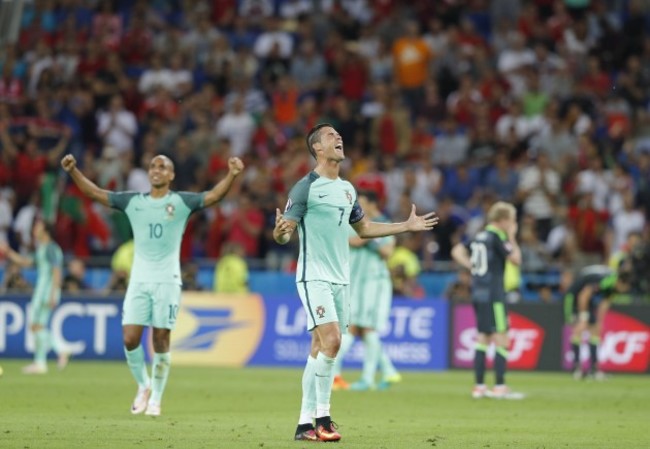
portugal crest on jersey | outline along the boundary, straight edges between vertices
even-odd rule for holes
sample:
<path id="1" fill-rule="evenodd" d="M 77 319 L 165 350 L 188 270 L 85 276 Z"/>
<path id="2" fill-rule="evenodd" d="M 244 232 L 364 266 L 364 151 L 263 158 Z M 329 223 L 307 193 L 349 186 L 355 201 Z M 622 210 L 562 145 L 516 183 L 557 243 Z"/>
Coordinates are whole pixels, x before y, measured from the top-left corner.
<path id="1" fill-rule="evenodd" d="M 319 318 L 323 318 L 325 314 L 325 308 L 321 305 L 319 305 L 316 309 L 316 314 L 317 314 Z"/>
<path id="2" fill-rule="evenodd" d="M 350 205 L 352 205 L 352 195 L 349 190 L 347 190 L 346 188 L 345 193 Z"/>
<path id="3" fill-rule="evenodd" d="M 165 206 L 165 210 L 167 215 L 167 219 L 172 219 L 174 216 L 175 211 L 175 207 L 173 204 L 169 203 Z"/>

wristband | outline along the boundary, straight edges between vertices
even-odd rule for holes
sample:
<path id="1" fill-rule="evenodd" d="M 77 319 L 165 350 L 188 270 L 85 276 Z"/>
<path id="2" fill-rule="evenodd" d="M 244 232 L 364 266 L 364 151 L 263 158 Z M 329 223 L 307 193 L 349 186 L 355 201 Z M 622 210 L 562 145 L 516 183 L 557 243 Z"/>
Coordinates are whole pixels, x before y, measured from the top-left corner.
<path id="1" fill-rule="evenodd" d="M 581 322 L 587 322 L 589 318 L 589 312 L 587 311 L 583 311 L 578 313 L 578 320 Z"/>

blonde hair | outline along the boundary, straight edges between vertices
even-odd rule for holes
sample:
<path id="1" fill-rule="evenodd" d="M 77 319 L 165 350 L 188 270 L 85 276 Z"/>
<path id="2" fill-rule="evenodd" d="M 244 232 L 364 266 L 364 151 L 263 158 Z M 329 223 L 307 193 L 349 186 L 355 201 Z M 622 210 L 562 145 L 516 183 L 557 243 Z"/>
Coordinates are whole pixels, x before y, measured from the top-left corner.
<path id="1" fill-rule="evenodd" d="M 487 215 L 487 219 L 488 223 L 493 223 L 498 222 L 505 219 L 516 219 L 516 211 L 515 206 L 509 203 L 502 201 L 498 201 L 492 205 L 488 211 Z"/>

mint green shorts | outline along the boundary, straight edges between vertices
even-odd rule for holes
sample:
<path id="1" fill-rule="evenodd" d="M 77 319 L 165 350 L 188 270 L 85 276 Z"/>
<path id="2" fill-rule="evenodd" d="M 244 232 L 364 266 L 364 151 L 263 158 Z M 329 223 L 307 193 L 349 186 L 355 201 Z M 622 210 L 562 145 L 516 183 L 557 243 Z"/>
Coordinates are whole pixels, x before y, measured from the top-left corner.
<path id="1" fill-rule="evenodd" d="M 132 325 L 151 326 L 155 328 L 174 330 L 181 299 L 181 286 L 176 284 L 168 283 L 130 283 L 127 289 L 123 307 L 122 325 Z"/>
<path id="2" fill-rule="evenodd" d="M 45 295 L 35 294 L 31 299 L 29 307 L 28 322 L 31 325 L 40 325 L 47 328 L 53 310 L 49 304 L 49 295 Z M 56 303 L 60 303 L 60 290 L 56 295 Z"/>
<path id="3" fill-rule="evenodd" d="M 363 328 L 381 330 L 387 325 L 390 315 L 392 299 L 392 284 L 390 279 L 361 279 L 357 286 L 353 286 L 350 300 L 351 306 L 351 313 L 350 324 Z"/>
<path id="4" fill-rule="evenodd" d="M 335 284 L 324 281 L 297 282 L 298 293 L 302 302 L 307 315 L 307 328 L 311 332 L 316 326 L 332 322 L 338 322 L 342 333 L 347 332 L 350 314 L 349 297 L 349 285 Z"/>

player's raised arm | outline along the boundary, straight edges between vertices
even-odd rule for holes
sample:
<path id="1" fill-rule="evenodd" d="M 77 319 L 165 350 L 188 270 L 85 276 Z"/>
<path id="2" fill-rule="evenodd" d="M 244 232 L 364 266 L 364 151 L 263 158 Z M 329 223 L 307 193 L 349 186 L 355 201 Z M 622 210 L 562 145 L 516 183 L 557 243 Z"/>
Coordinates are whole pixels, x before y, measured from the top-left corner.
<path id="1" fill-rule="evenodd" d="M 207 191 L 204 200 L 205 208 L 213 205 L 220 201 L 228 192 L 237 176 L 244 170 L 244 165 L 240 158 L 232 157 L 228 160 L 229 171 L 225 178 L 218 182 L 211 190 Z"/>
<path id="2" fill-rule="evenodd" d="M 33 265 L 34 261 L 32 258 L 24 256 L 11 249 L 6 242 L 0 242 L 0 254 L 4 254 L 10 261 L 17 265 L 21 267 L 29 267 Z"/>
<path id="3" fill-rule="evenodd" d="M 71 177 L 77 186 L 79 187 L 83 194 L 94 201 L 98 202 L 103 205 L 109 206 L 109 191 L 100 188 L 85 176 L 76 166 L 76 160 L 74 156 L 68 153 L 61 161 L 61 164 L 63 168 Z"/>
<path id="4" fill-rule="evenodd" d="M 416 213 L 416 206 L 412 205 L 411 213 L 407 221 L 398 223 L 383 223 L 371 221 L 365 217 L 352 225 L 359 236 L 366 239 L 387 236 L 407 232 L 427 231 L 432 229 L 440 221 L 434 211 L 419 217 Z"/>

